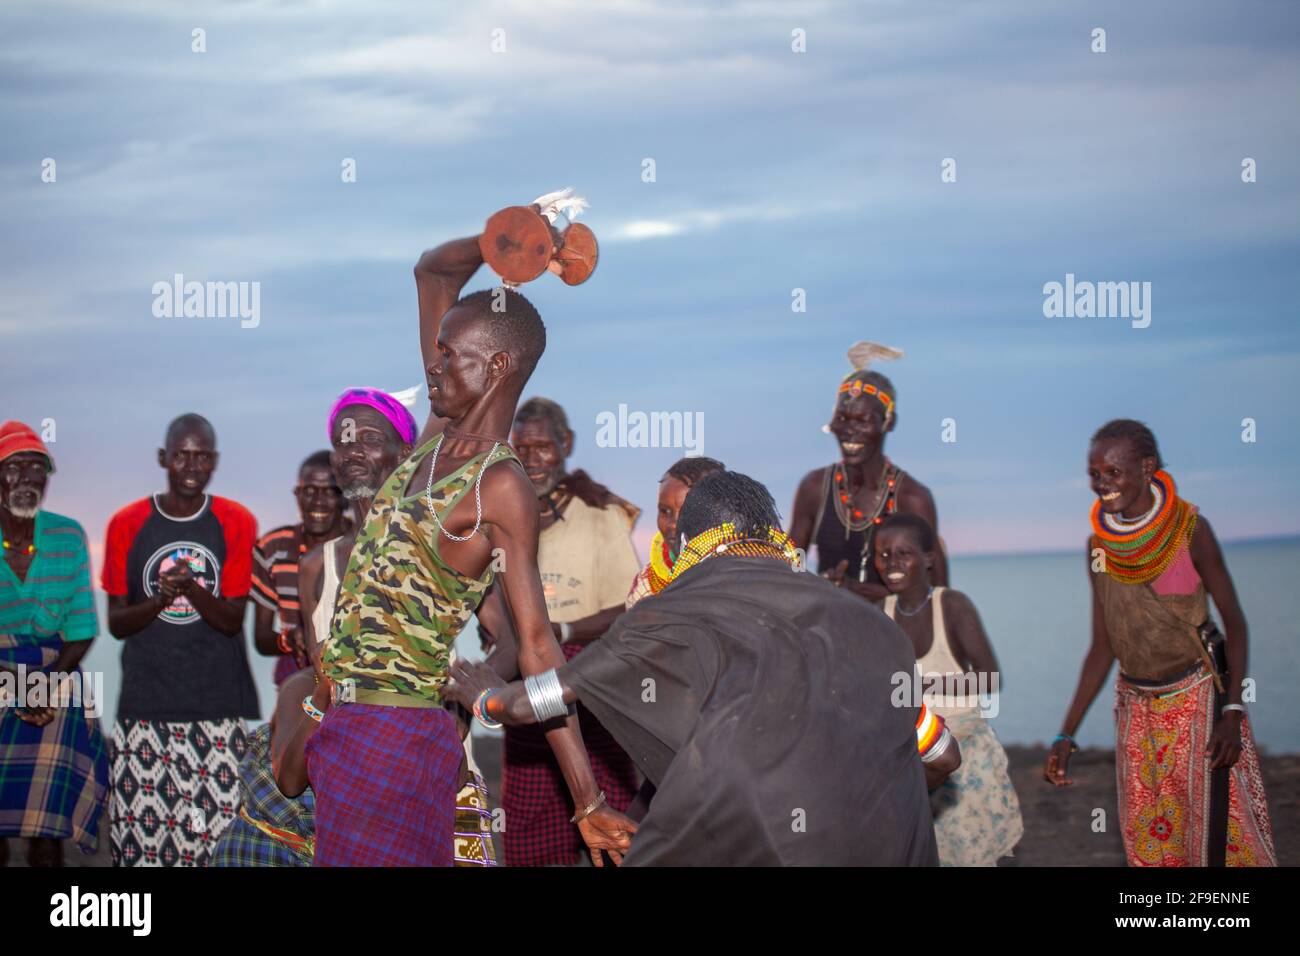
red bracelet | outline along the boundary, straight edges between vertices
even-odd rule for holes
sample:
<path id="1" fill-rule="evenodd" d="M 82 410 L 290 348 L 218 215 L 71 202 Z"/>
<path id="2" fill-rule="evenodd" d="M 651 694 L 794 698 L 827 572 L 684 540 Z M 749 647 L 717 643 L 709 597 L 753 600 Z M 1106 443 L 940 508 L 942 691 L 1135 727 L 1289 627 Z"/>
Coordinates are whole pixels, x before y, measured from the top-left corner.
<path id="1" fill-rule="evenodd" d="M 281 653 L 286 654 L 292 653 L 292 648 L 289 644 L 288 637 L 289 631 L 282 631 L 279 636 L 277 645 Z"/>

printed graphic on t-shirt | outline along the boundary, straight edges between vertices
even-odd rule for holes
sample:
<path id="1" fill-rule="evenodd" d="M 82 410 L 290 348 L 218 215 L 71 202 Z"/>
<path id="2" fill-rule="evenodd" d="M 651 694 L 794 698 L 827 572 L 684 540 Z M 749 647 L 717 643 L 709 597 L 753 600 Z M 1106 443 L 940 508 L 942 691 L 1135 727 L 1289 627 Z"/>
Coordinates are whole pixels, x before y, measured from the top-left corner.
<path id="1" fill-rule="evenodd" d="M 173 570 L 183 563 L 188 564 L 191 573 L 204 589 L 219 597 L 220 565 L 212 551 L 200 544 L 189 541 L 172 542 L 159 549 L 146 561 L 143 571 L 143 589 L 148 598 L 158 592 L 160 575 Z M 174 624 L 191 624 L 199 619 L 199 613 L 185 596 L 179 596 L 159 613 L 159 619 Z"/>
<path id="2" fill-rule="evenodd" d="M 542 581 L 545 601 L 549 612 L 555 612 L 581 604 L 581 593 L 584 586 L 583 580 L 570 574 L 554 572 L 541 572 L 539 575 Z"/>

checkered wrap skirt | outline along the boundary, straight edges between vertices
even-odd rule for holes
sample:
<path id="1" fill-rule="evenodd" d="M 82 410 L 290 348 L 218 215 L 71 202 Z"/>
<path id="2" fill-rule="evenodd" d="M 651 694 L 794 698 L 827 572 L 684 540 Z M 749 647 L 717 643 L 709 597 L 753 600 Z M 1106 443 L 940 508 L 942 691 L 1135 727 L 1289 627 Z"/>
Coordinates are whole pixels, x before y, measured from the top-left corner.
<path id="1" fill-rule="evenodd" d="M 453 862 L 457 792 L 464 750 L 454 717 L 443 709 L 346 704 L 331 709 L 307 744 L 308 772 L 316 798 L 315 866 L 451 866 Z"/>

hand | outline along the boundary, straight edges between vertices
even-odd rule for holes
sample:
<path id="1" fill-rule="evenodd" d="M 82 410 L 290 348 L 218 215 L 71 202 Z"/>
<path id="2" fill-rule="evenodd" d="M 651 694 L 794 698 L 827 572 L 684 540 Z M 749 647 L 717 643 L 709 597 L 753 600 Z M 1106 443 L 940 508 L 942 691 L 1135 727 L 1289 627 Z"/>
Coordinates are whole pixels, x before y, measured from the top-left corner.
<path id="1" fill-rule="evenodd" d="M 617 866 L 622 864 L 623 855 L 629 850 L 632 836 L 638 830 L 638 824 L 625 815 L 605 804 L 577 823 L 582 837 L 588 848 L 594 866 L 603 867 L 602 850 L 609 854 Z"/>
<path id="2" fill-rule="evenodd" d="M 823 572 L 821 575 L 837 587 L 843 587 L 849 561 L 845 558 L 833 569 Z"/>
<path id="3" fill-rule="evenodd" d="M 302 669 L 312 663 L 306 647 L 303 629 L 299 626 L 294 626 L 286 631 L 286 642 L 297 666 Z"/>
<path id="4" fill-rule="evenodd" d="M 15 712 L 19 719 L 35 727 L 44 727 L 53 721 L 55 715 L 52 707 L 34 707 L 32 708 L 20 708 Z"/>
<path id="5" fill-rule="evenodd" d="M 1067 776 L 1069 761 L 1073 744 L 1068 740 L 1058 740 L 1051 748 L 1045 764 L 1044 775 L 1045 780 L 1059 787 L 1072 785 L 1073 781 Z"/>
<path id="6" fill-rule="evenodd" d="M 1230 711 L 1221 715 L 1215 725 L 1206 751 L 1211 757 L 1210 769 L 1230 768 L 1235 765 L 1240 756 L 1241 750 L 1240 727 L 1242 713 L 1236 711 Z"/>
<path id="7" fill-rule="evenodd" d="M 505 683 L 490 666 L 482 662 L 472 662 L 457 658 L 452 664 L 450 670 L 450 679 L 442 690 L 442 697 L 454 700 L 471 712 L 474 704 L 483 691 L 503 687 Z"/>
<path id="8" fill-rule="evenodd" d="M 159 577 L 158 590 L 155 595 L 160 604 L 160 610 L 169 607 L 180 595 L 179 583 L 176 577 L 167 572 L 162 572 Z"/>

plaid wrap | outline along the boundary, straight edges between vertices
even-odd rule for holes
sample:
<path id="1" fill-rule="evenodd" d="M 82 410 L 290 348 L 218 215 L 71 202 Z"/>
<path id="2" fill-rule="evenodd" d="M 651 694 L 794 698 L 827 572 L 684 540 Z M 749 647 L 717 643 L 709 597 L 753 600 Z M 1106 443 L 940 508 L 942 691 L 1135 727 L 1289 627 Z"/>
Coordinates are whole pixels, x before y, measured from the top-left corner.
<path id="1" fill-rule="evenodd" d="M 307 744 L 308 771 L 316 797 L 316 866 L 450 866 L 453 862 L 453 840 L 457 794 L 464 751 L 454 718 L 442 708 L 400 707 L 348 703 L 331 709 Z"/>
<path id="2" fill-rule="evenodd" d="M 220 836 L 208 866 L 221 867 L 299 867 L 312 865 L 311 841 L 314 835 L 315 796 L 310 787 L 298 798 L 290 798 L 280 792 L 273 773 L 270 726 L 263 724 L 247 736 L 248 753 L 240 764 L 241 796 L 240 813 Z M 302 840 L 304 845 L 294 846 L 259 827 L 258 822 L 275 831 L 281 831 Z"/>
<path id="3" fill-rule="evenodd" d="M 502 806 L 506 824 L 501 835 L 503 855 L 506 866 L 576 865 L 586 849 L 578 827 L 570 822 L 575 809 L 560 767 L 539 726 L 526 725 L 506 728 L 502 777 Z M 605 792 L 608 805 L 622 812 L 630 805 L 638 789 L 636 766 L 610 735 L 580 703 L 577 708 L 582 736 L 598 788 Z M 563 645 L 566 660 L 574 658 L 584 645 Z"/>
<path id="4" fill-rule="evenodd" d="M 94 853 L 98 846 L 99 824 L 108 796 L 109 768 L 105 742 L 96 719 L 88 716 L 81 705 L 54 708 L 54 721 L 39 729 L 19 719 L 13 706 L 0 707 L 0 837 L 73 838 L 85 853 Z M 62 642 L 58 635 L 43 639 L 30 635 L 0 635 L 1 659 L 41 666 L 51 664 Z"/>

